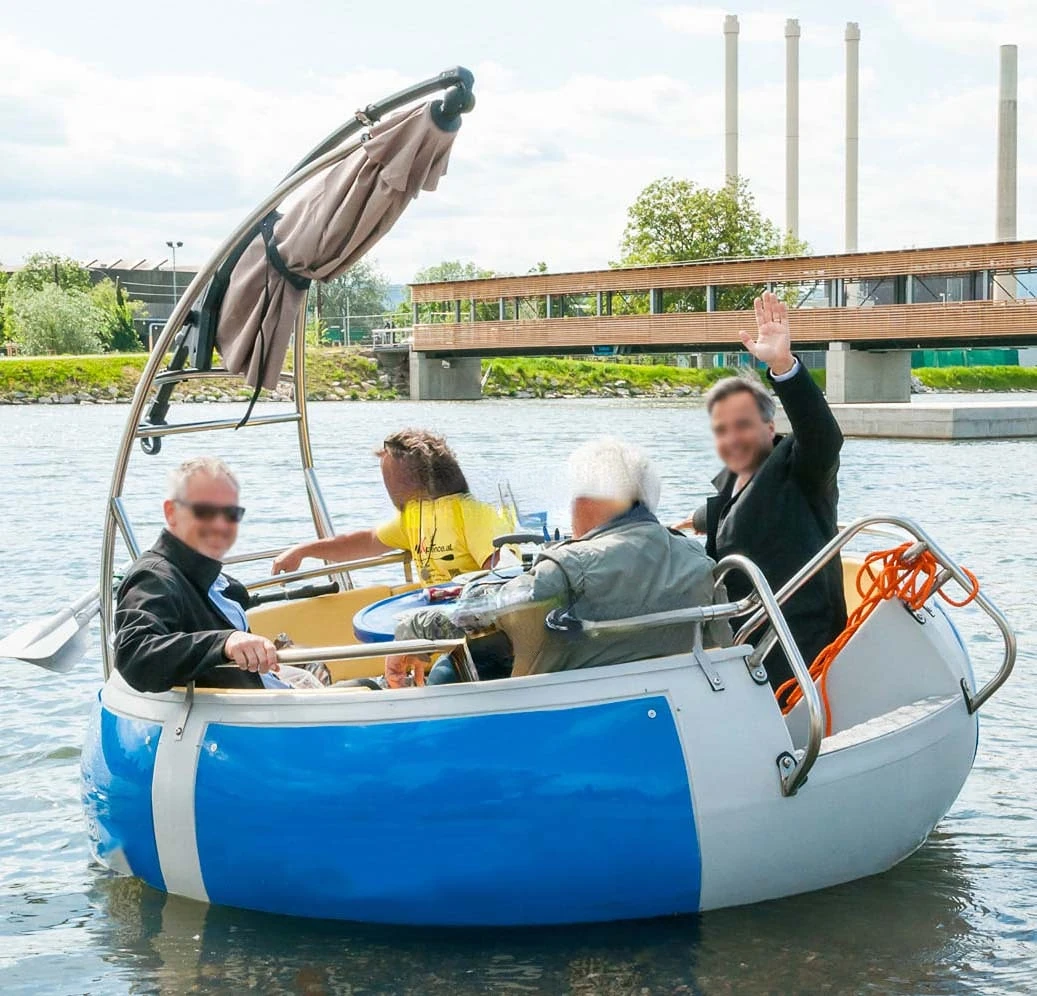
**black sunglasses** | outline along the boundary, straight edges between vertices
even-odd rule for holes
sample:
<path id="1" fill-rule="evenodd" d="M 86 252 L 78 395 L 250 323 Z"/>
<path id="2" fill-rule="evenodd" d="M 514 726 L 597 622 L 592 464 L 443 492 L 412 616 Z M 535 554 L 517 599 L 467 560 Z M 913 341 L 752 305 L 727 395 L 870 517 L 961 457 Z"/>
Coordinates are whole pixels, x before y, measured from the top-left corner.
<path id="1" fill-rule="evenodd" d="M 194 517 L 202 521 L 211 521 L 220 515 L 229 523 L 238 523 L 244 518 L 245 508 L 240 506 L 234 505 L 223 506 L 204 502 L 190 502 L 174 499 L 175 503 L 189 509 Z"/>

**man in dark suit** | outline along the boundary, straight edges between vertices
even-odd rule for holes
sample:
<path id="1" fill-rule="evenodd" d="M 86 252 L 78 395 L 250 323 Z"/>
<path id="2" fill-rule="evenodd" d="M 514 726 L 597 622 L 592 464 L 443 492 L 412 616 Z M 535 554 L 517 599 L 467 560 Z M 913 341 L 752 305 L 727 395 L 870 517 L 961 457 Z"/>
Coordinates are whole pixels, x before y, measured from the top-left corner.
<path id="1" fill-rule="evenodd" d="M 274 643 L 249 631 L 245 613 L 250 598 L 243 585 L 222 573 L 222 559 L 234 543 L 244 511 L 238 504 L 238 482 L 223 461 L 204 457 L 187 461 L 171 473 L 169 492 L 163 506 L 166 526 L 157 542 L 131 566 L 118 591 L 115 618 L 115 666 L 126 681 L 138 691 L 159 692 L 194 680 L 199 687 L 259 688 L 288 686 L 267 674 L 279 670 Z"/>
<path id="2" fill-rule="evenodd" d="M 717 451 L 726 468 L 712 481 L 719 492 L 678 527 L 692 526 L 706 535 L 706 552 L 717 561 L 734 552 L 747 556 L 759 566 L 773 589 L 778 589 L 837 533 L 838 474 L 842 435 L 822 393 L 791 349 L 787 307 L 769 292 L 753 302 L 758 329 L 756 340 L 748 332 L 739 333 L 744 345 L 758 359 L 768 365 L 767 380 L 782 403 L 793 432 L 777 436 L 774 424 L 775 404 L 768 391 L 756 381 L 734 376 L 717 382 L 705 396 Z M 840 560 L 838 556 L 783 606 L 793 635 L 807 665 L 845 627 L 846 611 Z M 772 686 L 776 689 L 793 674 L 779 647 L 765 661 Z M 728 592 L 734 600 L 747 595 L 751 587 L 742 574 L 733 572 L 727 576 Z"/>

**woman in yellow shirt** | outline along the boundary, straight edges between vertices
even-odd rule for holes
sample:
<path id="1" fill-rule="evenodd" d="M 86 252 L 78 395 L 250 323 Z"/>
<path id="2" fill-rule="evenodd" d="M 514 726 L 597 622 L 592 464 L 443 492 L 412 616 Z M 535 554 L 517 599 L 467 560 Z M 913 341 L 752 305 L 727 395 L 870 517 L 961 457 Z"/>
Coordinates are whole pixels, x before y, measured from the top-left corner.
<path id="1" fill-rule="evenodd" d="M 299 544 L 281 554 L 273 563 L 272 573 L 292 572 L 308 557 L 337 562 L 366 558 L 397 550 L 410 551 L 423 584 L 436 584 L 462 573 L 492 566 L 496 553 L 492 540 L 513 530 L 513 522 L 493 506 L 477 500 L 469 493 L 468 485 L 455 456 L 441 436 L 421 429 L 405 429 L 388 436 L 378 452 L 385 489 L 398 512 L 394 518 L 375 527 Z"/>

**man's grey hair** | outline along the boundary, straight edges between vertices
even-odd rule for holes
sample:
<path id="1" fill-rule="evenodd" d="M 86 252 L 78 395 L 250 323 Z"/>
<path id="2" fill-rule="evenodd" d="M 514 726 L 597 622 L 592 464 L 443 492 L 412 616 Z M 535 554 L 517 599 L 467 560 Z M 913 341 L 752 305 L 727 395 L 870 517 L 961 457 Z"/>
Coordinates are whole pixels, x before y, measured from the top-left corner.
<path id="1" fill-rule="evenodd" d="M 583 444 L 570 455 L 567 467 L 571 497 L 613 501 L 639 502 L 654 512 L 658 505 L 661 489 L 660 475 L 646 452 L 636 445 L 611 437 L 602 437 Z"/>
<path id="2" fill-rule="evenodd" d="M 774 399 L 768 390 L 757 380 L 741 376 L 729 376 L 718 381 L 706 392 L 705 399 L 707 411 L 710 415 L 716 403 L 735 394 L 742 392 L 751 394 L 756 402 L 762 418 L 766 422 L 774 422 L 776 411 L 776 405 Z"/>
<path id="3" fill-rule="evenodd" d="M 216 478 L 222 477 L 231 483 L 236 490 L 240 490 L 237 478 L 224 461 L 216 457 L 203 456 L 188 459 L 175 468 L 169 473 L 167 481 L 167 497 L 172 500 L 183 500 L 189 480 L 197 474 L 203 474 Z"/>

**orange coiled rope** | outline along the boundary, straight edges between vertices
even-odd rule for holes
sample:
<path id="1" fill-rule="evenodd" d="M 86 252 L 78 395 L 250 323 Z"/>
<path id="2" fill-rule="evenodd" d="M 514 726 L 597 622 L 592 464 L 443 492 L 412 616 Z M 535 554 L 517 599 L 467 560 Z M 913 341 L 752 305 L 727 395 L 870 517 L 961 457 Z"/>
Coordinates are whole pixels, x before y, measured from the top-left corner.
<path id="1" fill-rule="evenodd" d="M 979 582 L 971 571 L 961 568 L 971 582 L 971 588 L 962 601 L 955 601 L 941 588 L 935 589 L 942 566 L 929 550 L 925 549 L 905 563 L 904 556 L 915 544 L 906 542 L 893 549 L 873 552 L 866 557 L 856 579 L 856 589 L 862 600 L 855 610 L 849 615 L 844 630 L 835 640 L 820 652 L 809 668 L 810 675 L 818 687 L 825 711 L 825 734 L 831 735 L 831 713 L 827 690 L 827 677 L 832 664 L 840 652 L 879 604 L 894 597 L 899 598 L 913 611 L 921 609 L 935 591 L 949 604 L 956 607 L 966 606 L 979 592 Z M 794 678 L 780 685 L 775 694 L 785 715 L 802 697 L 802 691 Z"/>

